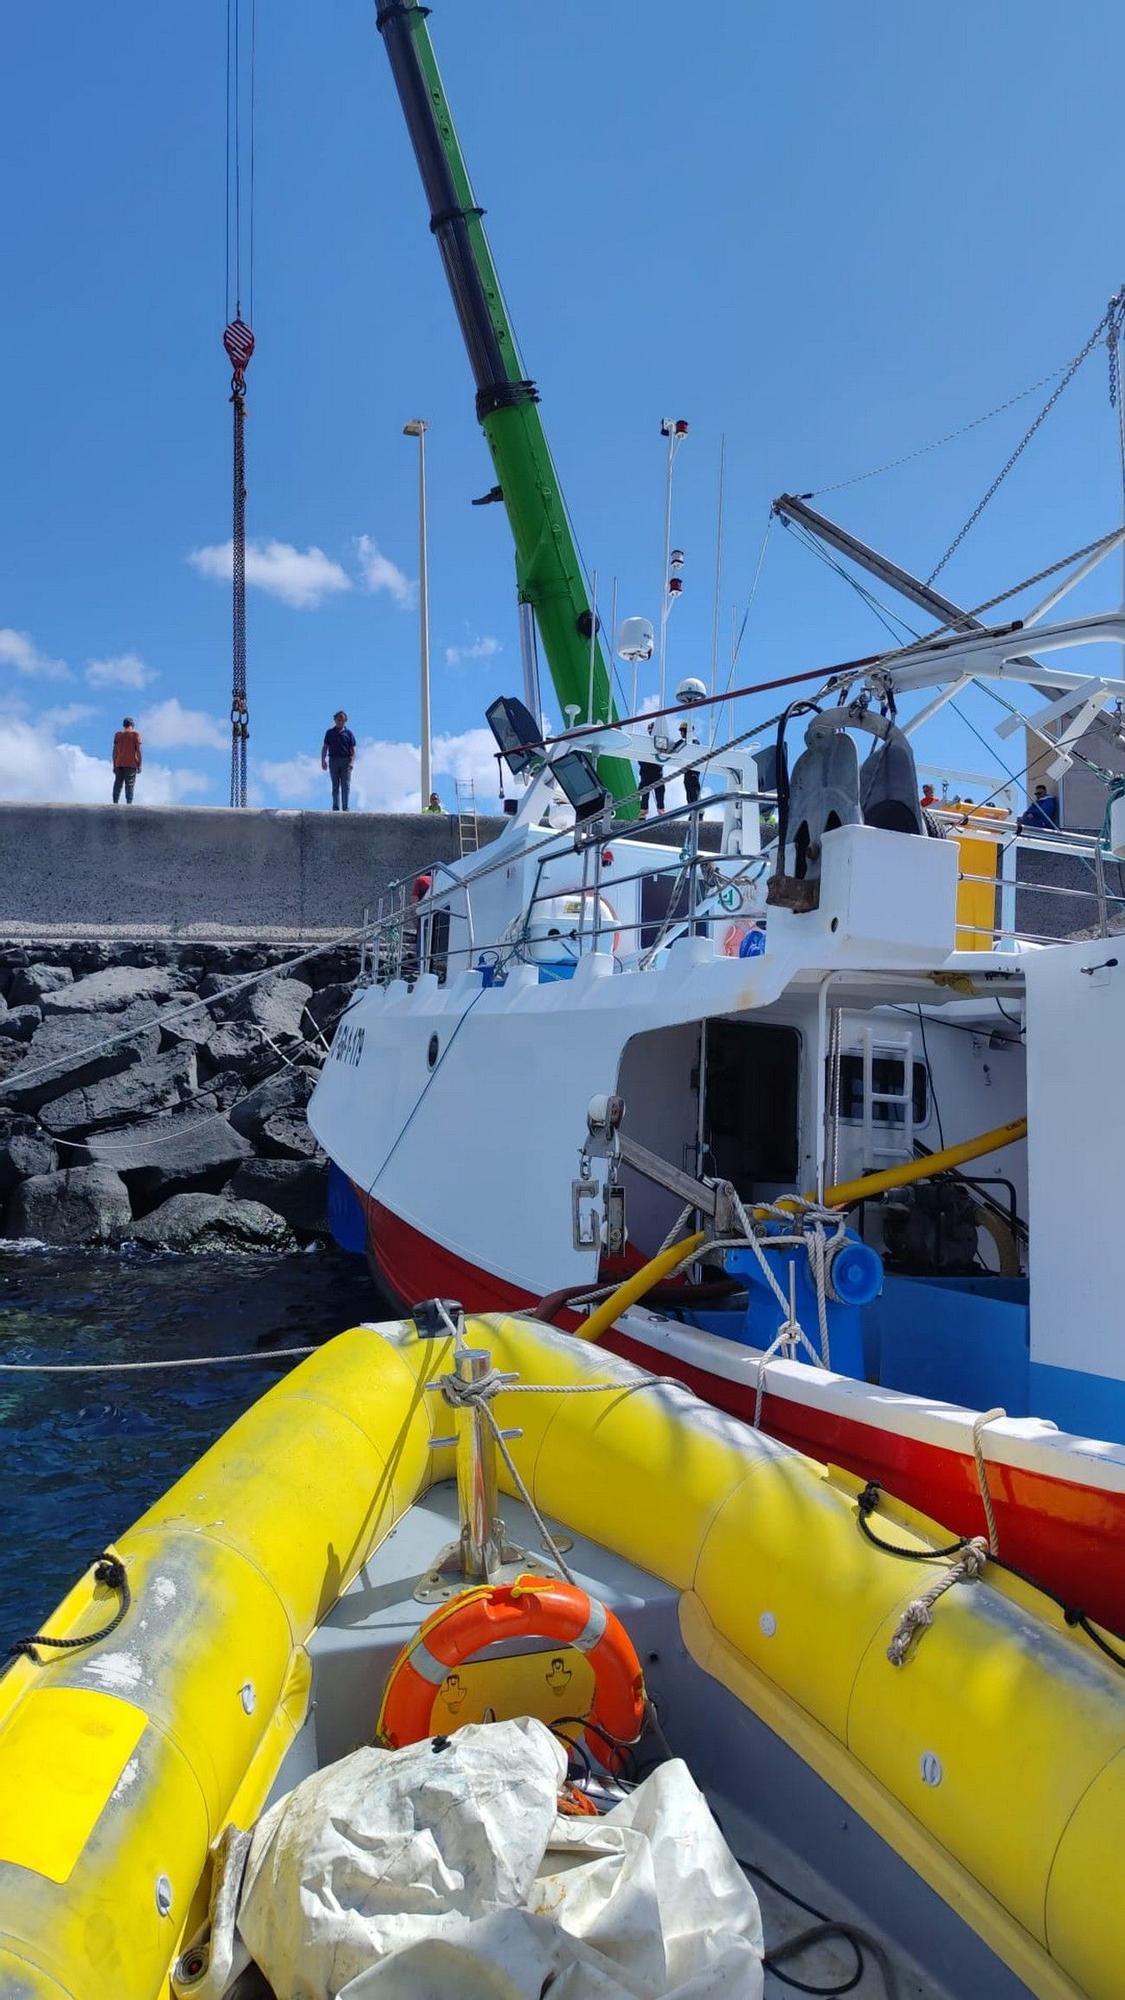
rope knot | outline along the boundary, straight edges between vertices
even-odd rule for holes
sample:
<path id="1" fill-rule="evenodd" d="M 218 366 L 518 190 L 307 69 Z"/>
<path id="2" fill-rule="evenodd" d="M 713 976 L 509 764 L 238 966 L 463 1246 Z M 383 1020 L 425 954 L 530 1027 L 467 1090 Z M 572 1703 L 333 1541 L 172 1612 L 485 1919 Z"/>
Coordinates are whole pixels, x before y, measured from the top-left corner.
<path id="1" fill-rule="evenodd" d="M 881 1491 L 881 1484 L 875 1480 L 869 1480 L 857 1497 L 857 1505 L 860 1515 L 865 1518 L 878 1510 Z"/>
<path id="2" fill-rule="evenodd" d="M 957 1583 L 977 1581 L 983 1573 L 990 1553 L 987 1541 L 978 1536 L 965 1543 L 957 1559 L 940 1579 L 921 1595 L 908 1603 L 887 1649 L 887 1658 L 894 1668 L 901 1667 L 906 1663 L 914 1638 L 933 1623 L 933 1610 L 939 1598 Z"/>
<path id="3" fill-rule="evenodd" d="M 959 1561 L 963 1574 L 961 1580 L 976 1581 L 983 1575 L 990 1553 L 987 1541 L 980 1537 L 969 1540 Z"/>
<path id="4" fill-rule="evenodd" d="M 454 1372 L 440 1377 L 438 1385 L 446 1403 L 456 1409 L 483 1408 L 516 1379 L 516 1375 L 490 1369 L 476 1381 L 466 1381 Z"/>

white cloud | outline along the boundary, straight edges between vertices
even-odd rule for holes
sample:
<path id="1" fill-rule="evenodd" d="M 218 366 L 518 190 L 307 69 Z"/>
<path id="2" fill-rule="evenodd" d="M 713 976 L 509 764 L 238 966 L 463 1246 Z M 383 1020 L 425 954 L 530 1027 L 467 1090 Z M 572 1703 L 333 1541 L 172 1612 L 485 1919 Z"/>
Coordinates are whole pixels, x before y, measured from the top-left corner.
<path id="1" fill-rule="evenodd" d="M 56 803 L 110 803 L 113 779 L 109 759 L 91 756 L 77 745 L 59 740 L 44 719 L 34 724 L 15 712 L 0 714 L 0 798 L 23 801 L 44 800 Z M 208 789 L 209 781 L 205 773 L 146 761 L 138 783 L 137 801 L 153 805 L 174 803 Z"/>
<path id="2" fill-rule="evenodd" d="M 328 786 L 328 778 L 321 770 L 319 758 L 307 753 L 299 753 L 290 759 L 263 762 L 257 766 L 257 776 L 261 783 L 271 789 L 283 805 L 303 804 L 312 797 L 321 785 Z"/>
<path id="3" fill-rule="evenodd" d="M 326 597 L 353 588 L 352 579 L 341 566 L 316 545 L 302 551 L 290 544 L 276 540 L 248 542 L 246 553 L 246 582 L 295 608 L 317 608 Z M 230 582 L 234 559 L 230 540 L 224 544 L 198 548 L 186 558 L 200 574 L 214 580 Z"/>
<path id="4" fill-rule="evenodd" d="M 420 807 L 420 746 L 410 742 L 367 739 L 358 745 L 350 799 L 353 809 L 382 812 L 417 812 Z M 494 740 L 488 728 L 478 728 L 461 733 L 436 737 L 432 749 L 433 780 L 440 793 L 445 779 L 445 804 L 453 808 L 455 779 L 473 780 L 479 811 L 496 811 L 497 783 Z M 256 777 L 275 794 L 278 804 L 293 806 L 330 802 L 329 781 L 316 756 L 302 752 L 290 759 L 259 764 Z"/>
<path id="5" fill-rule="evenodd" d="M 419 747 L 412 743 L 367 740 L 359 745 L 352 785 L 352 803 L 362 810 L 378 812 L 416 812 L 420 810 L 421 757 Z"/>
<path id="6" fill-rule="evenodd" d="M 490 729 L 482 726 L 457 734 L 436 737 L 433 744 L 432 759 L 435 772 L 447 775 L 454 780 L 471 780 L 474 786 L 479 811 L 492 812 L 499 811 L 499 782 L 495 740 Z"/>
<path id="7" fill-rule="evenodd" d="M 146 748 L 165 749 L 191 747 L 225 751 L 230 745 L 230 729 L 205 712 L 184 708 L 176 697 L 171 697 L 140 715 L 139 724 Z"/>
<path id="8" fill-rule="evenodd" d="M 463 646 L 447 646 L 445 650 L 445 660 L 447 665 L 456 666 L 466 661 L 489 659 L 502 650 L 501 643 L 492 635 L 485 635 L 480 638 Z"/>
<path id="9" fill-rule="evenodd" d="M 377 544 L 365 534 L 358 537 L 356 544 L 363 582 L 370 592 L 387 592 L 398 607 L 405 610 L 412 609 L 417 601 L 417 583 L 410 580 L 398 566 L 381 552 Z"/>
<path id="10" fill-rule="evenodd" d="M 52 730 L 58 730 L 88 721 L 96 715 L 97 711 L 93 706 L 79 702 L 74 702 L 43 710 L 38 720 Z"/>
<path id="11" fill-rule="evenodd" d="M 65 661 L 49 658 L 35 645 L 29 634 L 9 628 L 0 628 L 0 664 L 11 666 L 18 673 L 25 676 L 61 680 L 73 678 Z"/>
<path id="12" fill-rule="evenodd" d="M 86 679 L 91 686 L 97 688 L 116 687 L 140 691 L 158 677 L 157 671 L 147 666 L 136 654 L 130 653 L 124 655 L 88 661 L 86 669 Z"/>

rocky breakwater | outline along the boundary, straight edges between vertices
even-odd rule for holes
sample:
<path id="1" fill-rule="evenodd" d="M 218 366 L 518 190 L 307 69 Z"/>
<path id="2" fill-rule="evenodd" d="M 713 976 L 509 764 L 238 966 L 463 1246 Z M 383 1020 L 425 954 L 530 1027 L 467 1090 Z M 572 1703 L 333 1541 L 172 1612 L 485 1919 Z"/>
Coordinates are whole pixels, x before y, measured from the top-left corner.
<path id="1" fill-rule="evenodd" d="M 230 945 L 72 943 L 0 948 L 0 1234 L 59 1245 L 116 1246 L 126 1242 L 181 1251 L 290 1249 L 327 1237 L 327 1164 L 306 1123 L 305 1109 L 337 1021 L 351 996 L 359 968 L 354 947 L 330 946 L 289 973 L 283 950 Z"/>

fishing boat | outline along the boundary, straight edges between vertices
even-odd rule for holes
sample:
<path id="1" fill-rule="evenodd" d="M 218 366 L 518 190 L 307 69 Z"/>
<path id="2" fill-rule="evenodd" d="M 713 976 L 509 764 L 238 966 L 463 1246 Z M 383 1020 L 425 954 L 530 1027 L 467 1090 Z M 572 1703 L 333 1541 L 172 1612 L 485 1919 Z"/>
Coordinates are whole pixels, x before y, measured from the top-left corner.
<path id="1" fill-rule="evenodd" d="M 436 64 L 424 11 L 404 0 L 378 15 L 473 366 L 480 414 L 515 537 L 525 685 L 488 710 L 514 811 L 496 841 L 392 889 L 380 913 L 377 964 L 342 1023 L 309 1110 L 311 1126 L 336 1167 L 342 1239 L 367 1248 L 385 1286 L 402 1302 L 437 1288 L 486 1310 L 541 1308 L 574 1328 L 593 1294 L 651 1262 L 683 1213 L 711 1231 L 700 1253 L 657 1292 L 620 1301 L 604 1341 L 801 1449 L 840 1464 L 967 1534 L 983 1528 L 986 1458 L 999 1546 L 1080 1612 L 1125 1631 L 1125 1351 L 1120 1340 L 1117 1171 L 1125 968 L 1109 934 L 1121 915 L 1114 868 L 1125 851 L 1125 811 L 1112 786 L 1105 832 L 1075 835 L 1019 822 L 1012 786 L 923 812 L 914 755 L 919 732 L 969 683 L 994 691 L 1008 732 L 1028 727 L 1058 773 L 1073 764 L 1090 723 L 1125 698 L 1125 681 L 1075 664 L 1125 639 L 1121 611 L 1065 618 L 1065 598 L 1123 539 L 1119 529 L 975 611 L 955 605 L 785 495 L 778 511 L 889 579 L 938 621 L 930 635 L 877 655 L 756 685 L 759 724 L 726 743 L 698 727 L 722 707 L 696 683 L 652 714 L 616 719 L 592 603 Z M 1071 943 L 1021 925 L 1021 886 L 1071 867 Z M 541 731 L 537 630 L 560 702 L 578 723 L 554 737 Z M 688 800 L 639 826 L 656 775 L 685 778 Z M 864 1267 L 859 1291 L 839 1293 L 825 1256 Z M 1102 328 L 1116 354 L 1125 300 L 1117 297 Z M 1042 705 L 1027 717 L 1007 691 L 1037 690 Z M 667 424 L 669 463 L 684 425 Z"/>
<path id="2" fill-rule="evenodd" d="M 1119 1991 L 1125 1917 L 1116 1891 L 1125 1743 L 1121 1666 L 1028 1584 L 893 1501 L 867 1507 L 859 1485 L 587 1342 L 521 1317 L 473 1318 L 430 1300 L 407 1321 L 355 1327 L 328 1342 L 263 1397 L 82 1578 L 0 1678 L 0 1989 L 8 2000 L 132 2000 L 444 1993 L 622 1999 L 762 1993 L 764 1971 L 824 1993 L 1111 1999 Z"/>

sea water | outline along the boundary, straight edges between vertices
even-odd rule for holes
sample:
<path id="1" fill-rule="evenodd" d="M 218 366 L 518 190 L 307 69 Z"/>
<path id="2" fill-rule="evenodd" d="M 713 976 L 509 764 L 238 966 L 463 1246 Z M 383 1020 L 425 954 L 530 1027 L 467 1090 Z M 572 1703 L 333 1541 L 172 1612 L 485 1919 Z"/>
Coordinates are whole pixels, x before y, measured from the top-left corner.
<path id="1" fill-rule="evenodd" d="M 245 1409 L 296 1363 L 269 1357 L 280 1349 L 319 1343 L 356 1322 L 391 1316 L 362 1259 L 328 1251 L 277 1257 L 185 1256 L 0 1249 L 0 1364 L 109 1363 L 255 1352 L 260 1361 L 125 1374 L 0 1374 L 0 1449 L 3 1455 L 3 1502 L 0 1511 L 0 1659 L 12 1642 L 33 1633 L 85 1567 L 175 1481 Z"/>

